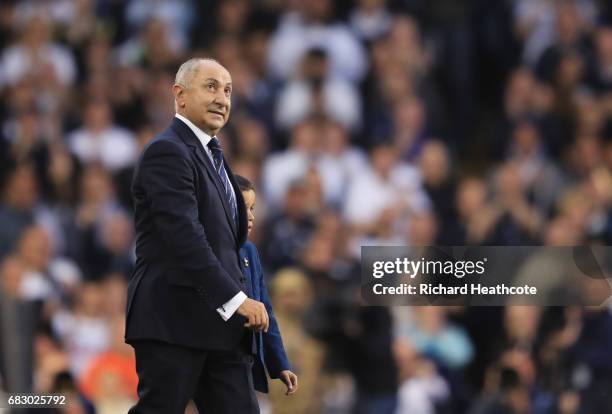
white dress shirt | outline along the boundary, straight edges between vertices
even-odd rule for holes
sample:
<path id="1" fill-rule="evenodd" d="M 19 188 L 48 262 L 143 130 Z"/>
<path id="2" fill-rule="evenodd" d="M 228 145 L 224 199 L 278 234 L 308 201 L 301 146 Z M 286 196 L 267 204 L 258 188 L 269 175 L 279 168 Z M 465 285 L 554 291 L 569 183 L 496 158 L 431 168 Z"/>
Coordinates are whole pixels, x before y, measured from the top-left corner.
<path id="1" fill-rule="evenodd" d="M 217 311 L 226 322 L 229 319 L 248 297 L 246 295 L 242 290 L 231 299 L 219 308 L 217 308 Z M 208 146 L 208 144 L 212 138 L 185 117 L 177 113 L 175 116 L 186 124 L 194 133 L 202 145 L 213 165 L 214 165 L 214 161 L 211 150 Z M 237 200 L 233 186 L 231 190 L 234 194 L 234 199 Z M 229 182 L 229 177 L 227 177 Z"/>

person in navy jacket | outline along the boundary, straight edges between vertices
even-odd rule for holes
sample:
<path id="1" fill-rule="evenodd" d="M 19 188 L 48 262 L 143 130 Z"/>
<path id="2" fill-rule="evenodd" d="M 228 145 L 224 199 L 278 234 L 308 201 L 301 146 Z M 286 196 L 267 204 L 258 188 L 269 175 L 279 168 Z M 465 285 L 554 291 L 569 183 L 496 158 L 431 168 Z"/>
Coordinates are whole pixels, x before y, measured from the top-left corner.
<path id="1" fill-rule="evenodd" d="M 271 302 L 266 285 L 258 252 L 254 244 L 247 240 L 240 249 L 240 257 L 243 273 L 249 290 L 248 295 L 251 299 L 264 303 L 269 317 L 269 328 L 267 332 L 259 331 L 256 335 L 257 354 L 252 368 L 254 389 L 264 393 L 269 391 L 266 370 L 272 379 L 280 379 L 287 387 L 286 395 L 294 394 L 298 387 L 298 380 L 296 374 L 292 372 L 283 344 L 278 324 L 274 315 Z M 255 188 L 249 180 L 239 175 L 235 175 L 236 181 L 242 193 L 246 207 L 248 219 L 248 235 L 251 231 L 254 223 L 254 209 L 256 197 Z"/>
<path id="2" fill-rule="evenodd" d="M 134 348 L 138 378 L 138 400 L 128 414 L 183 414 L 189 400 L 193 400 L 200 413 L 238 414 L 260 414 L 257 397 L 253 388 L 251 370 L 254 361 L 257 330 L 268 331 L 269 322 L 265 305 L 250 298 L 240 264 L 239 250 L 247 235 L 247 215 L 244 201 L 217 135 L 229 119 L 232 88 L 231 73 L 217 61 L 207 58 L 191 58 L 178 68 L 173 88 L 176 114 L 169 128 L 159 134 L 144 148 L 136 165 L 132 182 L 137 260 L 129 282 L 127 295 L 125 340 Z"/>

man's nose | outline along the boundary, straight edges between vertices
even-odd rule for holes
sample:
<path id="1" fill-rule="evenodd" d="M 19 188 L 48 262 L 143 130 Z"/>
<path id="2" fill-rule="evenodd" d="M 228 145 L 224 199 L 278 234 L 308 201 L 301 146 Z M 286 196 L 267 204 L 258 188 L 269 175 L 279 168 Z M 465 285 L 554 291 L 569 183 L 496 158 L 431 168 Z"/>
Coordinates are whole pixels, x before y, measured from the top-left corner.
<path id="1" fill-rule="evenodd" d="M 220 105 L 227 106 L 229 99 L 226 95 L 224 91 L 219 91 L 221 92 L 217 92 L 215 96 L 214 102 Z"/>

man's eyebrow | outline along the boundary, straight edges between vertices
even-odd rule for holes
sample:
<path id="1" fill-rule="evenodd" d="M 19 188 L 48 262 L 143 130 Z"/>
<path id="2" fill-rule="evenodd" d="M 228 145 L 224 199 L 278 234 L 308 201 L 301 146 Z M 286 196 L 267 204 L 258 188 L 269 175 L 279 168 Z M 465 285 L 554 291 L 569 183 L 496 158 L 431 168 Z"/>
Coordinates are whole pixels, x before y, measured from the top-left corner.
<path id="1" fill-rule="evenodd" d="M 217 84 L 218 84 L 222 83 L 218 80 L 214 78 L 206 78 L 204 82 L 206 83 L 211 81 Z M 233 83 L 229 82 L 225 85 L 230 87 L 233 85 L 231 84 Z"/>

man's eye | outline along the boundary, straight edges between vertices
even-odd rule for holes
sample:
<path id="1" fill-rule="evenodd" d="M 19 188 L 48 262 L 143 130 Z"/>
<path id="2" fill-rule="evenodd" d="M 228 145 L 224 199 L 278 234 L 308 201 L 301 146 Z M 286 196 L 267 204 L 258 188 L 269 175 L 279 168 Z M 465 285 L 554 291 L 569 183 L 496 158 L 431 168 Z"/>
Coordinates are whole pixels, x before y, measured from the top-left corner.
<path id="1" fill-rule="evenodd" d="M 232 92 L 232 90 L 228 88 L 228 89 L 225 90 L 226 95 L 230 96 Z"/>
<path id="2" fill-rule="evenodd" d="M 213 83 L 209 83 L 207 86 L 207 87 L 209 90 L 213 90 L 215 89 L 215 85 Z"/>

